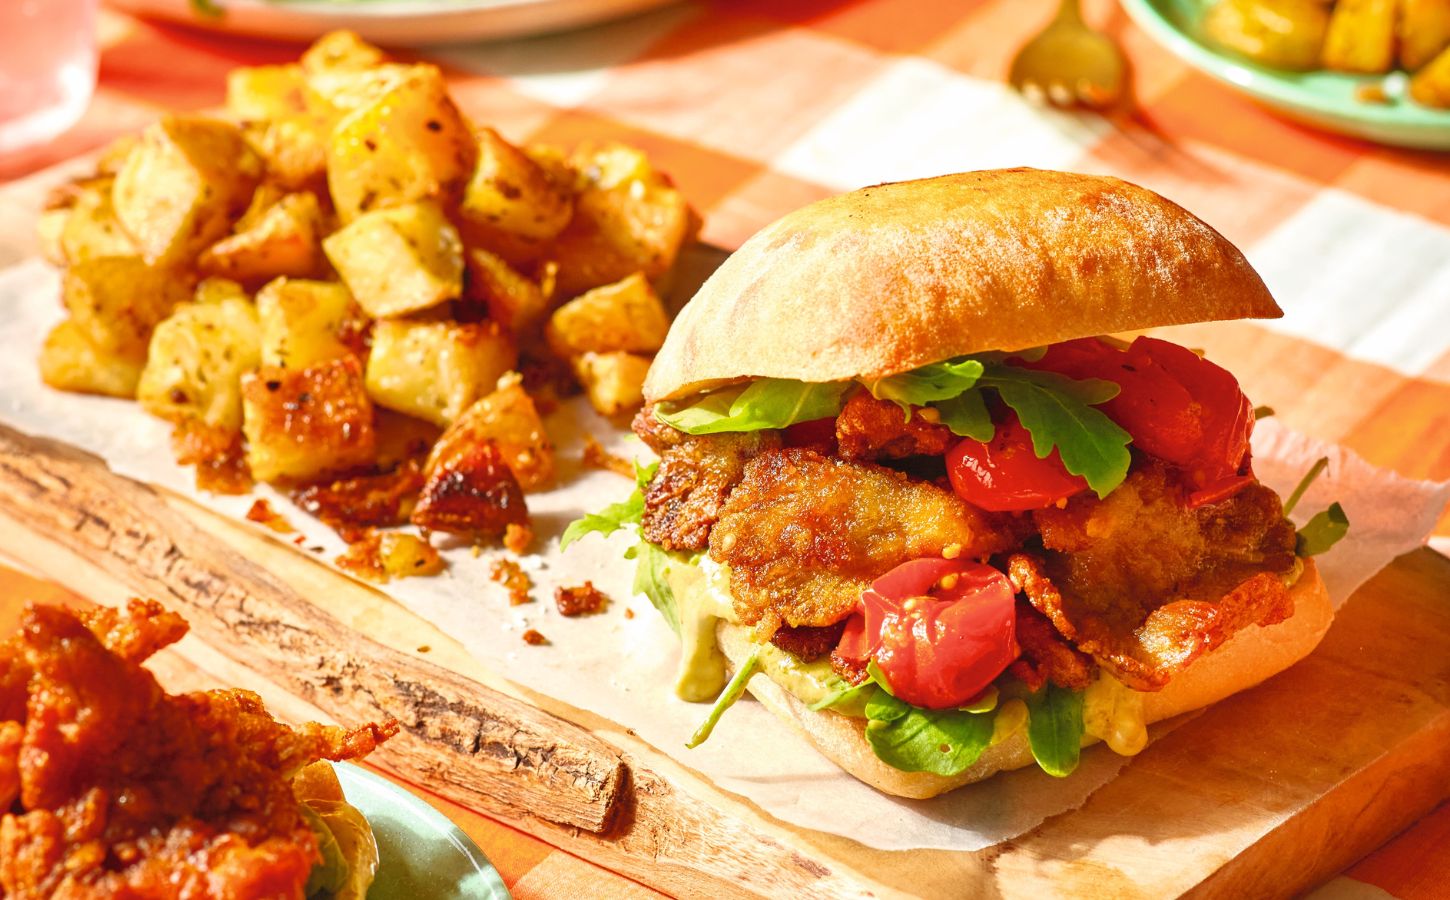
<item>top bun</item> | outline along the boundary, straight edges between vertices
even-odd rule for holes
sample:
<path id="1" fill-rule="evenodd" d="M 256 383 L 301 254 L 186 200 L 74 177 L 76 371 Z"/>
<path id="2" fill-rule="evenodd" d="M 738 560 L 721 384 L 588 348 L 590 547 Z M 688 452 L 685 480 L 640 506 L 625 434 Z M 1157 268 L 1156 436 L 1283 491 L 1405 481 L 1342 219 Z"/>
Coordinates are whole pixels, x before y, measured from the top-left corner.
<path id="1" fill-rule="evenodd" d="M 1210 320 L 1281 317 L 1282 312 L 1243 255 L 1218 232 L 1177 205 L 1144 188 L 1114 178 L 1028 169 L 980 171 L 876 186 L 826 199 L 796 210 L 754 235 L 711 276 L 677 318 L 648 375 L 644 392 L 648 402 L 672 399 L 744 379 L 765 377 L 820 382 L 882 377 L 968 353 L 1027 348 L 1085 336 Z"/>

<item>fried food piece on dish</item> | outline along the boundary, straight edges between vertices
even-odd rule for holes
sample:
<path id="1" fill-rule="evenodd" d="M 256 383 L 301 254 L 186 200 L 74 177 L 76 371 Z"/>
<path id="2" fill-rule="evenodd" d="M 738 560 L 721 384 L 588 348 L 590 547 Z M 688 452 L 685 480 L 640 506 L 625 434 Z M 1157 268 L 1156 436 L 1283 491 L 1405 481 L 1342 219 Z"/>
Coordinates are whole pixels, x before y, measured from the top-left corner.
<path id="1" fill-rule="evenodd" d="M 875 577 L 910 559 L 938 555 L 955 544 L 965 557 L 981 557 L 1015 548 L 1023 538 L 1018 520 L 984 512 L 934 484 L 909 480 L 905 475 L 882 467 L 828 458 L 805 448 L 766 451 L 745 465 L 743 479 L 730 495 L 709 538 L 710 556 L 730 568 L 735 610 L 742 621 L 768 637 L 783 623 L 793 626 L 826 626 L 842 620 L 855 608 L 861 593 Z"/>
<path id="2" fill-rule="evenodd" d="M 1278 495 L 1259 484 L 1249 485 L 1224 501 L 1191 509 L 1180 501 L 1181 490 L 1163 468 L 1149 465 L 1136 471 L 1104 501 L 1084 493 L 1059 508 L 1035 513 L 1046 552 L 1040 557 L 1020 552 L 1009 559 L 1009 573 L 1023 588 L 1033 606 L 1049 618 L 1057 630 L 1129 686 L 1139 690 L 1158 690 L 1178 671 L 1246 626 L 1277 624 L 1294 611 L 1285 578 L 1295 566 L 1293 526 L 1284 519 Z"/>
<path id="3" fill-rule="evenodd" d="M 633 428 L 645 443 L 661 455 L 659 470 L 644 492 L 643 534 L 647 540 L 669 550 L 689 551 L 705 549 L 711 528 L 719 517 L 727 497 L 743 475 L 746 463 L 760 453 L 779 446 L 779 434 L 767 431 L 691 436 L 660 423 L 649 407 L 635 417 Z"/>
<path id="4" fill-rule="evenodd" d="M 849 399 L 836 420 L 836 435 L 840 456 L 847 459 L 864 460 L 899 459 L 919 455 L 942 456 L 959 440 L 946 426 L 928 420 L 926 416 L 935 414 L 935 410 L 914 408 L 909 415 L 896 403 L 875 398 L 868 391 L 859 390 Z"/>
<path id="5" fill-rule="evenodd" d="M 321 859 L 316 838 L 301 812 L 289 779 L 317 759 L 341 760 L 364 755 L 397 731 L 396 722 L 350 730 L 313 724 L 294 730 L 272 719 L 254 693 L 235 689 L 169 696 L 139 663 L 186 632 L 185 622 L 153 602 L 133 601 L 124 612 L 106 609 L 85 616 L 61 607 L 28 606 L 20 634 L 0 645 L 4 690 L 3 713 L 19 716 L 0 725 L 0 789 L 9 811 L 0 821 L 0 888 L 9 898 L 156 898 L 301 897 L 312 867 Z"/>

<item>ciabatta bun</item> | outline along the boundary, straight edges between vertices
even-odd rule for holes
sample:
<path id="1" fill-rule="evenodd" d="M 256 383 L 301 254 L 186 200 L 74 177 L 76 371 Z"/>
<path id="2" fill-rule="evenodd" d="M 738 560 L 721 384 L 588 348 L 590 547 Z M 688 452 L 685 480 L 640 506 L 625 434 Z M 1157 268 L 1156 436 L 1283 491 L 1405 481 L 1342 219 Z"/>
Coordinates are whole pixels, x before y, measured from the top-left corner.
<path id="1" fill-rule="evenodd" d="M 794 211 L 750 238 L 707 281 L 675 321 L 647 376 L 644 391 L 647 402 L 676 398 L 728 382 L 763 376 L 821 383 L 884 376 L 968 353 L 1026 348 L 1086 336 L 1192 322 L 1282 315 L 1263 283 L 1238 250 L 1204 222 L 1157 194 L 1119 179 L 1027 169 L 975 172 L 871 187 L 823 200 Z"/>
<path id="2" fill-rule="evenodd" d="M 1245 629 L 1174 677 L 1162 691 L 1142 694 L 1144 717 L 1149 724 L 1209 705 L 1263 681 L 1306 657 L 1318 644 L 1332 622 L 1333 610 L 1323 583 L 1312 560 L 1305 559 L 1303 573 L 1291 589 L 1295 613 L 1281 624 Z M 864 736 L 865 720 L 826 711 L 814 711 L 765 675 L 757 673 L 746 685 L 752 695 L 808 739 L 820 752 L 856 778 L 883 792 L 907 798 L 925 799 L 1001 772 L 1034 763 L 1024 730 L 987 749 L 970 769 L 954 777 L 904 772 L 888 765 L 876 757 Z M 732 671 L 751 652 L 750 629 L 721 620 L 716 630 Z"/>

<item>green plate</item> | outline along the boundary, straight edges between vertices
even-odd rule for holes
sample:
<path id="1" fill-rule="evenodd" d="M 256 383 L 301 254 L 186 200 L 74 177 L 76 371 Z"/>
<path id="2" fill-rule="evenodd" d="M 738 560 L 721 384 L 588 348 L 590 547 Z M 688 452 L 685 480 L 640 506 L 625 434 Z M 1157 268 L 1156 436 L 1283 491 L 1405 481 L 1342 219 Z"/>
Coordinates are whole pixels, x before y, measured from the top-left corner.
<path id="1" fill-rule="evenodd" d="M 471 838 L 435 809 L 391 781 L 351 764 L 334 764 L 347 801 L 359 809 L 371 824 L 379 846 L 380 862 L 377 878 L 369 890 L 368 900 L 512 900 L 500 876 Z"/>
<path id="2" fill-rule="evenodd" d="M 1367 83 L 1385 82 L 1385 76 L 1358 76 L 1325 71 L 1302 73 L 1262 68 L 1201 41 L 1196 27 L 1210 0 L 1122 0 L 1122 5 L 1139 26 L 1183 60 L 1208 75 L 1280 111 L 1286 116 L 1321 128 L 1382 143 L 1422 149 L 1450 150 L 1450 111 L 1429 109 L 1401 96 L 1386 104 L 1366 103 L 1356 98 L 1356 90 Z"/>

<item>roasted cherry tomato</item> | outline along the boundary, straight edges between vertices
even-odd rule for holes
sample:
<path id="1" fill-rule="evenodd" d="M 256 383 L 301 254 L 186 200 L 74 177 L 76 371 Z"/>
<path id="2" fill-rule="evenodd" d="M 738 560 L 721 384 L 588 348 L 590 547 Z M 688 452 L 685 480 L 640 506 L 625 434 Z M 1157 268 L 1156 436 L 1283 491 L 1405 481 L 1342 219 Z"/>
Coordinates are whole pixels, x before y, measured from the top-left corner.
<path id="1" fill-rule="evenodd" d="M 1015 638 L 1015 593 L 1005 574 L 989 566 L 969 561 L 928 558 L 906 562 L 875 581 L 862 595 L 860 609 L 849 621 L 836 652 L 859 663 L 872 658 L 885 676 L 894 695 L 914 705 L 934 709 L 959 708 L 981 694 L 1020 653 Z"/>
<path id="2" fill-rule="evenodd" d="M 1071 341 L 1052 346 L 1041 360 L 1023 365 L 1055 372 L 1077 379 L 1098 378 L 1116 382 L 1122 391 L 1099 408 L 1132 435 L 1134 446 L 1182 469 L 1194 491 L 1190 498 L 1191 505 L 1224 498 L 1253 479 L 1247 472 L 1249 441 L 1254 422 L 1252 408 L 1232 374 L 1180 345 L 1141 336 L 1124 352 L 1093 338 Z"/>
<path id="3" fill-rule="evenodd" d="M 1044 508 L 1087 489 L 1087 481 L 1066 471 L 1057 450 L 1041 460 L 1036 456 L 1029 433 L 1010 409 L 997 425 L 993 439 L 985 444 L 970 438 L 963 439 L 948 452 L 946 458 L 948 476 L 957 494 L 969 502 L 990 511 L 1020 511 Z"/>

